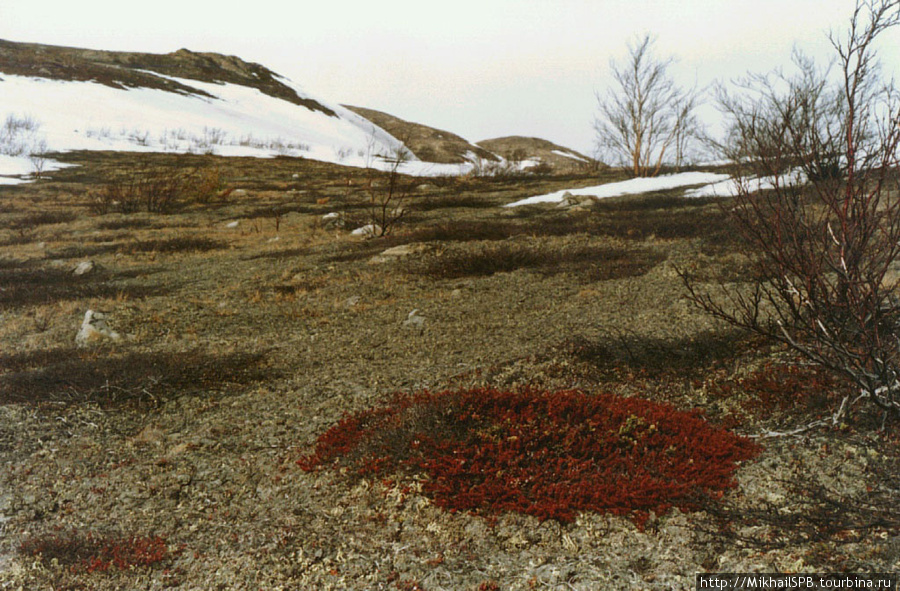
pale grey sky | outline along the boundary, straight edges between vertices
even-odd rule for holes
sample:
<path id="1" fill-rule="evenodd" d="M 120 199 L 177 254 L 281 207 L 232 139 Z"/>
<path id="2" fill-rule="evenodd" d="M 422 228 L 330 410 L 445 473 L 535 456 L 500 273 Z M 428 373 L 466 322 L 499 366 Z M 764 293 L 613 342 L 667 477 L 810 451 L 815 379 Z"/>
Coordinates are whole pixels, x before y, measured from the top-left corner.
<path id="1" fill-rule="evenodd" d="M 657 52 L 679 58 L 672 72 L 686 85 L 736 77 L 750 71 L 764 72 L 788 63 L 793 45 L 828 59 L 827 29 L 843 30 L 855 1 L 851 0 L 459 0 L 450 3 L 413 0 L 342 1 L 338 0 L 259 0 L 231 3 L 188 0 L 159 0 L 135 3 L 118 0 L 0 0 L 0 39 L 105 49 L 164 53 L 182 48 L 235 55 L 264 65 L 298 83 L 309 92 L 330 101 L 365 106 L 460 134 L 473 141 L 505 135 L 534 135 L 589 153 L 593 145 L 592 121 L 596 110 L 595 94 L 607 85 L 609 58 L 624 56 L 626 43 L 645 32 L 657 35 Z M 900 74 L 900 32 L 894 31 L 880 43 L 887 72 Z"/>

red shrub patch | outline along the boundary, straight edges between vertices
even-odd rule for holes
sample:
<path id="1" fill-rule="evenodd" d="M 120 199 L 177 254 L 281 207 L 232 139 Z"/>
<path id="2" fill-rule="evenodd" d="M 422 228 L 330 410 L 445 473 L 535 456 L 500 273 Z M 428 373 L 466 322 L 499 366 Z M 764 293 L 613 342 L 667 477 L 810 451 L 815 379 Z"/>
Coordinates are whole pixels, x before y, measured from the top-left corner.
<path id="1" fill-rule="evenodd" d="M 684 510 L 694 509 L 703 497 L 717 496 L 734 485 L 733 475 L 739 462 L 756 456 L 758 445 L 707 423 L 698 413 L 679 411 L 670 406 L 635 398 L 623 398 L 607 394 L 590 395 L 580 391 L 502 391 L 491 389 L 398 395 L 388 405 L 346 417 L 319 438 L 314 452 L 296 462 L 306 471 L 335 466 L 358 476 L 382 476 L 401 471 L 428 475 L 422 490 L 437 506 L 492 515 L 511 510 L 568 523 L 581 511 L 597 511 L 630 516 L 641 526 L 651 511 L 660 514 L 674 506 Z"/>
<path id="2" fill-rule="evenodd" d="M 68 534 L 53 534 L 30 539 L 20 545 L 21 554 L 33 556 L 41 556 L 44 561 L 56 560 L 74 572 L 104 572 L 113 567 L 120 569 L 150 566 L 168 559 L 170 555 L 164 539 L 158 536 L 129 536 L 114 538 L 98 537 L 91 533 L 80 535 L 73 532 Z"/>

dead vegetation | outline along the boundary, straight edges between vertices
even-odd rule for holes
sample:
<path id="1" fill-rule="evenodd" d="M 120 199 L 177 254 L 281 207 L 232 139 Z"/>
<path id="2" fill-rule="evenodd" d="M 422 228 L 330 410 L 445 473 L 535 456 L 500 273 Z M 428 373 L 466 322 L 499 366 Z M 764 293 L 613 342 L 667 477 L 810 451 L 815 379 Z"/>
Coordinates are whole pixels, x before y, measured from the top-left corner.
<path id="1" fill-rule="evenodd" d="M 8 469 L 0 475 L 0 504 L 10 545 L 0 548 L 17 566 L 4 575 L 29 589 L 159 587 L 362 588 L 521 588 L 560 585 L 589 588 L 690 586 L 701 569 L 788 570 L 799 560 L 810 567 L 896 570 L 898 526 L 889 516 L 897 441 L 869 427 L 881 418 L 867 414 L 806 439 L 760 440 L 760 455 L 737 468 L 734 488 L 723 485 L 701 499 L 679 497 L 684 513 L 650 502 L 640 531 L 629 519 L 594 512 L 582 485 L 583 509 L 576 520 L 556 494 L 547 521 L 505 509 L 488 521 L 428 489 L 449 471 L 423 472 L 402 482 L 390 474 L 349 483 L 325 471 L 305 472 L 295 462 L 314 452 L 317 439 L 347 416 L 384 406 L 399 391 L 494 392 L 520 418 L 538 407 L 503 394 L 533 387 L 549 393 L 579 389 L 588 405 L 602 394 L 665 411 L 716 429 L 750 436 L 816 419 L 845 386 L 799 365 L 785 351 L 719 325 L 688 305 L 673 266 L 697 265 L 703 282 L 745 281 L 735 235 L 717 201 L 684 199 L 677 191 L 603 201 L 581 212 L 541 206 L 510 210 L 501 206 L 526 196 L 597 183 L 597 179 L 417 179 L 407 215 L 390 236 L 360 241 L 345 228 L 326 228 L 321 216 L 333 212 L 364 221 L 360 198 L 366 172 L 300 159 L 257 159 L 147 155 L 149 166 L 218 170 L 221 197 L 186 201 L 170 213 L 99 213 L 91 208 L 90 193 L 131 163 L 128 155 L 73 153 L 60 156 L 77 164 L 33 185 L 0 188 L 0 385 L 0 452 Z M 123 340 L 76 349 L 74 335 L 87 309 L 102 310 Z M 439 407 L 402 415 L 386 444 L 412 441 L 408 424 L 420 430 L 448 424 Z M 484 445 L 514 449 L 519 426 L 485 421 L 474 431 Z M 138 549 L 136 568 L 83 569 L 93 557 L 111 563 L 107 542 Z M 398 260 L 373 262 L 382 251 L 399 245 L 425 246 Z M 121 523 L 150 534 L 129 540 L 111 534 Z M 651 434 L 625 415 L 617 431 Z M 93 274 L 73 275 L 75 264 L 89 259 L 98 265 Z M 807 470 L 821 477 L 806 483 L 792 480 Z M 760 530 L 764 544 L 747 545 Z M 406 323 L 414 309 L 422 323 Z M 497 500 L 483 499 L 481 514 Z"/>

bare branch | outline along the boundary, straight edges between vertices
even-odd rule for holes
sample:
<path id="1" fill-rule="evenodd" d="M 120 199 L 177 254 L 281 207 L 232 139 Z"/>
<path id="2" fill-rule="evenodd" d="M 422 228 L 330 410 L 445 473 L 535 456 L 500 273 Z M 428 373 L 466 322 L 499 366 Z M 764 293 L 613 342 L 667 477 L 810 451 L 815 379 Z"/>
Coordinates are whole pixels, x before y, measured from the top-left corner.
<path id="1" fill-rule="evenodd" d="M 900 301 L 897 276 L 900 259 L 900 187 L 898 165 L 900 138 L 900 102 L 894 83 L 881 80 L 874 43 L 881 32 L 900 23 L 900 0 L 858 0 L 845 35 L 829 35 L 836 53 L 836 75 L 831 67 L 821 68 L 797 50 L 793 56 L 796 74 L 750 75 L 738 81 L 736 94 L 720 86 L 717 93 L 720 106 L 732 124 L 728 139 L 719 146 L 732 164 L 738 188 L 732 212 L 747 245 L 747 255 L 753 262 L 753 282 L 743 287 L 722 286 L 716 298 L 683 275 L 691 299 L 716 317 L 784 343 L 813 362 L 844 375 L 859 388 L 862 397 L 882 409 L 900 414 Z M 771 188 L 760 191 L 751 178 L 766 178 Z M 853 405 L 843 405 L 833 416 L 842 417 Z"/>
<path id="2" fill-rule="evenodd" d="M 690 140 L 700 134 L 700 124 L 693 114 L 700 101 L 697 89 L 684 90 L 678 87 L 667 73 L 674 58 L 662 60 L 652 54 L 653 37 L 645 34 L 641 39 L 628 45 L 628 59 L 622 64 L 611 61 L 612 76 L 615 84 L 605 95 L 597 94 L 599 114 L 594 124 L 598 146 L 629 169 L 636 176 L 653 176 L 657 174 L 673 150 L 676 163 L 680 164 Z"/>

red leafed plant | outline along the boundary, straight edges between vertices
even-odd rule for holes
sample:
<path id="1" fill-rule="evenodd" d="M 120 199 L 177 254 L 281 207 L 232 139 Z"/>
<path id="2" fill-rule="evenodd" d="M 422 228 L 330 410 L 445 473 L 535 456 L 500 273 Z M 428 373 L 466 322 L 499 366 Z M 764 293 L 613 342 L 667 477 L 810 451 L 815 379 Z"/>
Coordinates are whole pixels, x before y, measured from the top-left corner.
<path id="1" fill-rule="evenodd" d="M 124 570 L 139 567 L 152 566 L 168 559 L 170 554 L 164 539 L 158 536 L 135 536 L 113 537 L 97 536 L 90 532 L 82 535 L 73 532 L 61 534 L 50 534 L 29 539 L 20 545 L 20 552 L 25 555 L 40 556 L 46 561 L 54 559 L 74 572 L 104 572 L 113 567 Z"/>
<path id="2" fill-rule="evenodd" d="M 514 511 L 570 523 L 580 511 L 597 511 L 629 516 L 643 526 L 651 511 L 660 514 L 674 506 L 684 510 L 695 509 L 704 498 L 717 497 L 735 484 L 733 476 L 739 462 L 753 458 L 760 450 L 755 443 L 707 423 L 698 412 L 687 412 L 647 400 L 571 390 L 554 392 L 530 390 L 505 391 L 481 387 L 473 390 L 398 394 L 387 405 L 348 416 L 318 438 L 315 451 L 297 461 L 305 472 L 333 466 L 358 477 L 382 477 L 399 472 L 426 475 L 422 490 L 437 505 L 453 511 L 472 511 L 488 516 Z"/>

